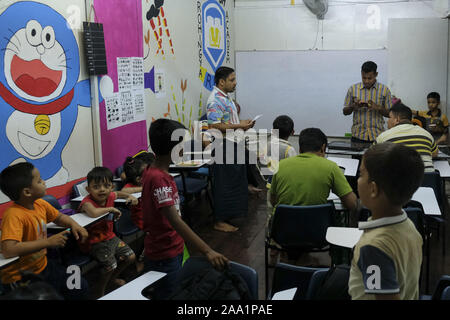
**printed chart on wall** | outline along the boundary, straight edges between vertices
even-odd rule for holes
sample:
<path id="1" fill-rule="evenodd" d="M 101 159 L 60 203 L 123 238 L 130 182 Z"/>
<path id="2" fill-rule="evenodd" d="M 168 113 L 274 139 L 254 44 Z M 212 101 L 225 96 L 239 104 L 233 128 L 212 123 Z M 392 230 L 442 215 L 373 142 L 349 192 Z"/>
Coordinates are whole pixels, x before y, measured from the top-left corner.
<path id="1" fill-rule="evenodd" d="M 146 118 L 144 87 L 143 57 L 119 57 L 117 60 L 118 82 L 119 91 L 105 98 L 107 125 L 108 130 L 112 129 L 132 123 L 145 120 Z"/>

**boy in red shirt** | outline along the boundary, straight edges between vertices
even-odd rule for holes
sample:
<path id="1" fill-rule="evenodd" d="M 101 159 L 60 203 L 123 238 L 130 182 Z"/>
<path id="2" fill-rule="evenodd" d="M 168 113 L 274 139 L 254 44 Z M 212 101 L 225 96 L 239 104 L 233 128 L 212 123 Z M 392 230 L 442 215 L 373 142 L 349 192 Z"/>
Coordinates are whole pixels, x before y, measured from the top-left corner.
<path id="1" fill-rule="evenodd" d="M 59 248 L 64 246 L 70 233 L 78 240 L 82 242 L 88 238 L 88 232 L 69 216 L 62 214 L 45 200 L 41 199 L 46 193 L 46 183 L 40 176 L 39 170 L 28 162 L 23 162 L 5 168 L 0 174 L 0 190 L 14 202 L 5 212 L 2 220 L 1 251 L 5 258 L 20 257 L 16 262 L 0 271 L 1 281 L 7 292 L 17 287 L 22 277 L 21 272 L 26 271 L 39 275 L 67 299 L 75 299 L 84 297 L 87 293 L 87 281 L 81 277 L 79 287 L 70 289 L 67 284 L 67 279 L 71 274 L 66 272 L 65 268 L 52 259 L 47 259 L 47 248 Z M 69 229 L 47 238 L 47 225 L 50 221 L 58 225 Z"/>
<path id="2" fill-rule="evenodd" d="M 113 230 L 113 222 L 119 218 L 121 214 L 120 210 L 114 207 L 114 201 L 118 198 L 127 199 L 127 203 L 134 205 L 138 203 L 137 199 L 129 194 L 121 191 L 113 191 L 113 174 L 108 168 L 102 167 L 96 167 L 87 174 L 87 185 L 86 190 L 90 193 L 82 201 L 79 207 L 79 212 L 84 212 L 91 217 L 97 217 L 109 212 L 107 217 L 101 220 L 88 228 L 89 236 L 85 244 L 79 244 L 82 251 L 91 255 L 99 262 L 102 267 L 101 273 L 98 283 L 97 293 L 96 296 L 100 297 L 105 294 L 106 286 L 111 282 L 120 286 L 125 284 L 125 280 L 117 278 L 126 267 L 135 262 L 135 255 L 132 249 L 124 242 L 116 236 Z"/>
<path id="3" fill-rule="evenodd" d="M 222 268 L 228 263 L 228 259 L 210 248 L 181 218 L 179 196 L 175 181 L 169 173 L 169 167 L 171 163 L 171 151 L 179 142 L 171 140 L 172 134 L 175 130 L 187 130 L 184 126 L 178 122 L 167 119 L 158 119 L 151 124 L 149 131 L 150 144 L 156 158 L 152 165 L 144 172 L 143 177 L 142 204 L 145 236 L 145 250 L 144 271 L 154 270 L 167 273 L 166 277 L 163 278 L 161 284 L 155 292 L 155 299 L 167 299 L 172 294 L 175 284 L 177 272 L 181 269 L 183 256 L 184 241 L 186 241 L 190 252 L 197 251 L 204 255 L 215 268 Z"/>

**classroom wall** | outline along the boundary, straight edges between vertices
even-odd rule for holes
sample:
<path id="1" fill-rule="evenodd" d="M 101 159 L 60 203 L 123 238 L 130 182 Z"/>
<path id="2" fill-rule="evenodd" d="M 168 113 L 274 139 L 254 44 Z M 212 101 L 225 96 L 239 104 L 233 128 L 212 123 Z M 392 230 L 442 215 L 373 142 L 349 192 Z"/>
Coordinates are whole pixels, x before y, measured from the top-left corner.
<path id="1" fill-rule="evenodd" d="M 230 0 L 196 0 L 173 0 L 164 2 L 163 11 L 156 17 L 147 14 L 153 1 L 143 1 L 143 7 L 144 67 L 148 79 L 152 79 L 154 85 L 146 90 L 146 101 L 148 108 L 147 127 L 157 118 L 168 118 L 179 121 L 192 130 L 193 122 L 199 119 L 206 111 L 206 102 L 214 84 L 213 77 L 215 70 L 222 65 L 234 67 L 235 63 L 234 50 L 234 1 Z M 206 21 L 202 21 L 206 16 L 210 17 Z M 162 27 L 162 36 L 158 36 Z M 206 37 L 202 36 L 205 30 Z M 167 28 L 163 27 L 167 22 Z"/>
<path id="2" fill-rule="evenodd" d="M 431 1 L 366 4 L 359 0 L 357 5 L 348 2 L 330 1 L 328 9 L 324 20 L 318 20 L 299 0 L 295 0 L 296 6 L 289 5 L 290 1 L 252 1 L 236 0 L 235 16 L 236 20 L 236 30 L 240 30 L 236 37 L 236 50 L 306 50 L 310 49 L 327 50 L 379 49 L 387 47 L 387 27 L 389 18 L 417 18 L 442 17 L 448 8 L 448 1 Z"/>
<path id="3" fill-rule="evenodd" d="M 80 73 L 73 81 L 76 85 L 74 105 L 70 110 L 71 118 L 66 121 L 62 113 L 58 128 L 67 134 L 59 142 L 60 149 L 49 156 L 33 159 L 47 181 L 49 192 L 67 203 L 73 183 L 80 181 L 94 165 L 103 165 L 114 171 L 122 164 L 126 157 L 148 147 L 148 129 L 153 120 L 162 117 L 178 120 L 190 129 L 205 111 L 206 102 L 214 84 L 213 74 L 220 65 L 234 66 L 234 0 L 200 0 L 196 1 L 176 0 L 169 1 L 157 0 L 94 0 L 44 1 L 49 7 L 54 9 L 66 19 L 70 28 L 61 31 L 76 36 L 70 51 L 79 53 L 75 58 L 67 60 L 68 73 Z M 108 110 L 105 100 L 115 94 L 120 94 L 117 57 L 139 57 L 143 59 L 144 92 L 146 112 L 144 119 L 108 128 Z M 99 90 L 91 90 L 84 57 L 84 50 L 81 31 L 83 21 L 103 23 L 108 67 L 108 74 L 94 78 L 99 81 Z M 0 160 L 1 169 L 16 161 L 30 160 L 11 147 L 6 132 L 0 133 L 0 148 L 4 151 Z M 11 38 L 11 20 L 21 20 L 22 11 L 17 9 L 12 18 L 0 25 L 5 40 Z M 29 117 L 27 130 L 32 131 L 45 126 L 49 119 L 44 117 L 34 121 L 42 126 L 38 127 L 33 121 L 38 113 Z M 7 119 L 14 110 L 2 106 L 0 119 Z M 0 216 L 8 204 L 6 196 L 0 193 Z M 0 14 L 6 9 L 18 1 L 1 1 Z M 22 117 L 15 117 L 15 127 L 24 122 Z M 43 25 L 54 23 L 51 14 Z M 94 143 L 94 133 L 100 137 L 98 143 Z M 100 157 L 94 159 L 94 145 Z M 95 108 L 90 110 L 91 98 Z M 1 77 L 2 83 L 6 83 L 5 77 Z M 5 122 L 0 128 L 6 128 Z M 33 6 L 32 2 L 25 5 Z M 60 32 L 56 30 L 57 38 Z"/>
<path id="4" fill-rule="evenodd" d="M 372 2 L 365 4 L 363 0 L 356 3 L 340 1 L 330 1 L 328 9 L 324 20 L 319 20 L 303 5 L 302 1 L 294 0 L 295 6 L 290 5 L 291 1 L 236 0 L 235 27 L 239 31 L 236 35 L 236 51 L 261 50 L 345 50 L 380 49 L 387 48 L 388 38 L 388 20 L 394 18 L 439 18 L 445 16 L 449 6 L 449 2 L 440 0 L 430 1 L 377 3 Z M 443 93 L 441 91 L 442 109 L 448 114 L 446 103 L 450 86 L 448 80 Z M 423 105 L 426 109 L 426 96 L 424 93 L 422 101 L 418 101 L 417 106 Z M 238 91 L 239 89 L 239 71 L 237 71 L 238 77 Z"/>
<path id="5" fill-rule="evenodd" d="M 118 71 L 117 57 L 143 57 L 144 92 L 146 111 L 146 121 L 127 123 L 111 129 L 108 125 L 109 114 L 107 101 L 101 102 L 99 112 L 101 132 L 102 164 L 114 171 L 123 164 L 126 157 L 148 148 L 148 130 L 152 121 L 159 118 L 175 119 L 193 131 L 194 122 L 205 113 L 206 102 L 213 86 L 213 74 L 220 65 L 234 66 L 234 45 L 233 26 L 234 14 L 233 1 L 219 0 L 186 1 L 182 0 L 165 1 L 143 0 L 131 0 L 126 2 L 118 0 L 94 0 L 97 21 L 104 23 L 106 48 L 108 63 L 108 75 L 101 78 L 109 78 L 114 94 L 120 94 L 119 89 L 120 75 Z"/>
<path id="6" fill-rule="evenodd" d="M 86 175 L 87 170 L 93 166 L 93 152 L 89 81 L 85 68 L 81 30 L 81 21 L 85 20 L 85 0 L 55 1 L 42 1 L 38 2 L 1 1 L 0 6 L 0 31 L 1 35 L 0 68 L 0 149 L 2 153 L 0 160 L 0 170 L 13 163 L 24 161 L 30 161 L 40 170 L 42 178 L 46 181 L 48 193 L 60 198 L 68 194 L 73 184 Z M 25 31 L 31 20 L 35 20 L 34 27 L 41 35 L 41 39 L 27 38 Z M 47 41 L 38 55 L 31 43 L 35 41 Z M 0 192 L 0 217 L 9 199 Z M 42 32 L 49 35 L 48 40 L 43 40 Z"/>

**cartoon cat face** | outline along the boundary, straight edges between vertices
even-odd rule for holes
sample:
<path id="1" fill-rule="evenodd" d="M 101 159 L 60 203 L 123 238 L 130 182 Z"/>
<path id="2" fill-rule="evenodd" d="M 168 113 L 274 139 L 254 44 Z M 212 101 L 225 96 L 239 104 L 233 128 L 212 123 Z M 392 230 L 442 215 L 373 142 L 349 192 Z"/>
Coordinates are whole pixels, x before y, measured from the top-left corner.
<path id="1" fill-rule="evenodd" d="M 50 26 L 42 26 L 37 20 L 29 20 L 25 27 L 12 34 L 7 45 L 4 60 L 4 65 L 11 68 L 4 68 L 5 77 L 10 87 L 20 96 L 26 99 L 38 102 L 43 102 L 58 97 L 61 93 L 66 83 L 67 71 L 67 58 L 64 50 L 60 43 L 56 40 L 54 27 Z"/>
<path id="2" fill-rule="evenodd" d="M 13 4 L 0 14 L 0 83 L 4 85 L 8 91 L 21 100 L 35 105 L 39 105 L 53 101 L 67 95 L 74 87 L 78 81 L 80 69 L 78 46 L 73 30 L 69 27 L 64 17 L 47 5 L 29 1 L 21 1 Z M 47 112 L 44 107 L 35 114 Z"/>

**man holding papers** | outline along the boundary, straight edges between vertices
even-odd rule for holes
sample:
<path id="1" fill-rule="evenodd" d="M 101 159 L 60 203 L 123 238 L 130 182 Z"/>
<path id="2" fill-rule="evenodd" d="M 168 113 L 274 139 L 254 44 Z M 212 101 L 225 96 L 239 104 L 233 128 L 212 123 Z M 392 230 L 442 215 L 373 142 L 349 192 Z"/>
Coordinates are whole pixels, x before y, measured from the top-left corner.
<path id="1" fill-rule="evenodd" d="M 223 164 L 217 163 L 213 165 L 213 182 L 215 210 L 215 220 L 214 229 L 226 232 L 233 232 L 238 230 L 238 228 L 230 224 L 229 220 L 243 215 L 247 213 L 249 188 L 255 191 L 255 187 L 250 187 L 248 183 L 247 170 L 247 164 L 236 164 L 237 150 L 243 150 L 246 148 L 239 148 L 235 140 L 231 145 L 235 149 L 228 152 L 234 152 L 234 162 L 225 161 L 227 152 L 225 140 L 223 140 Z M 241 129 L 245 131 L 253 127 L 255 123 L 253 120 L 239 120 L 238 112 L 235 103 L 228 94 L 235 91 L 236 85 L 236 74 L 232 68 L 222 66 L 216 70 L 215 77 L 215 86 L 207 102 L 207 116 L 209 128 L 218 130 L 225 135 L 227 130 Z M 224 136 L 229 139 L 233 137 Z M 246 152 L 245 159 L 248 159 Z M 211 151 L 215 154 L 215 150 Z"/>

